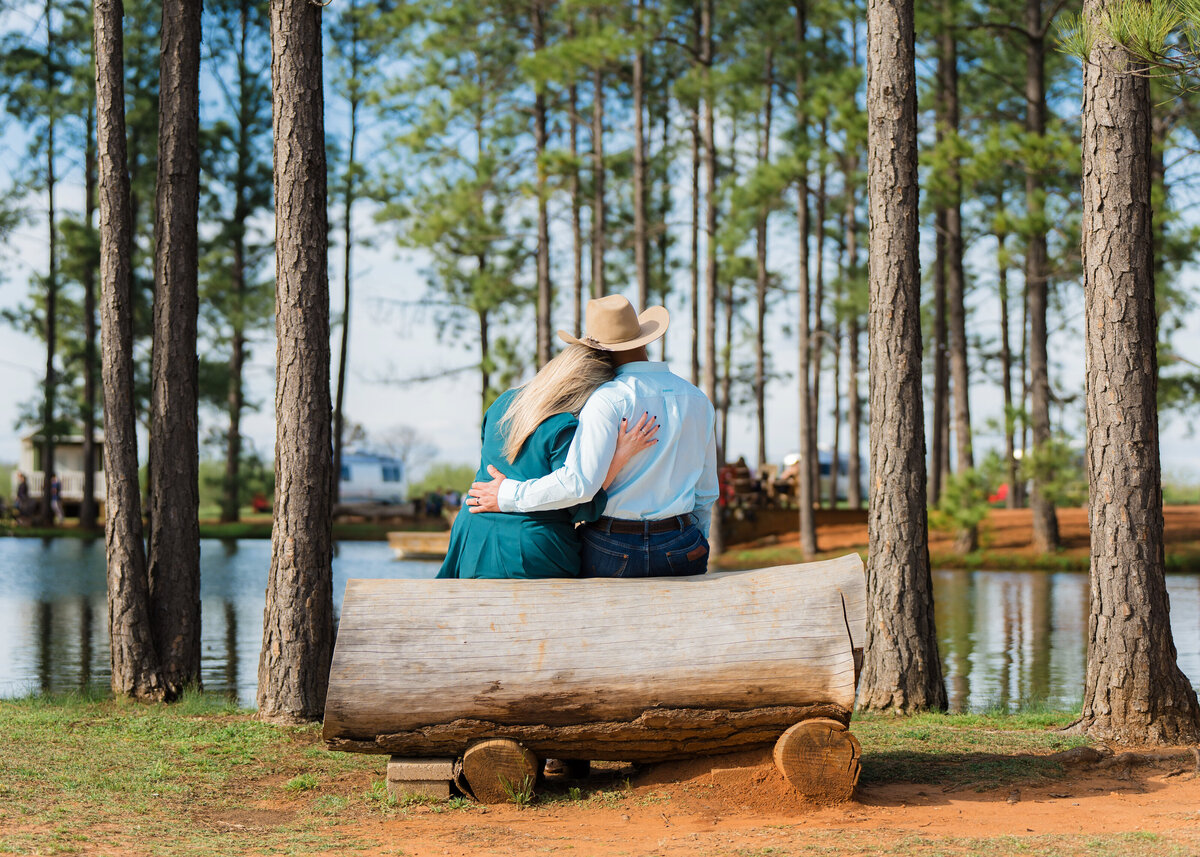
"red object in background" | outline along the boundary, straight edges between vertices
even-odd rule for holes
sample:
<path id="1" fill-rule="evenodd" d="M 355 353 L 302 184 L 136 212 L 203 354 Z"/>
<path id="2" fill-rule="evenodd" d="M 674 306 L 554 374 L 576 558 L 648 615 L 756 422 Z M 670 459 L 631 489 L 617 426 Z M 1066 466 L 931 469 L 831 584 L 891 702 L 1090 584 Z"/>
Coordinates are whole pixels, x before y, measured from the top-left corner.
<path id="1" fill-rule="evenodd" d="M 265 513 L 271 511 L 271 504 L 262 492 L 258 492 L 253 497 L 251 503 L 252 509 L 257 513 Z"/>
<path id="2" fill-rule="evenodd" d="M 988 498 L 988 503 L 1003 503 L 1007 498 L 1009 489 L 1007 483 L 1005 483 L 1000 485 L 997 491 Z"/>
<path id="3" fill-rule="evenodd" d="M 732 500 L 735 494 L 733 483 L 734 470 L 731 466 L 727 465 L 718 469 L 718 478 L 719 486 L 718 505 L 722 507 L 726 506 L 730 500 Z"/>

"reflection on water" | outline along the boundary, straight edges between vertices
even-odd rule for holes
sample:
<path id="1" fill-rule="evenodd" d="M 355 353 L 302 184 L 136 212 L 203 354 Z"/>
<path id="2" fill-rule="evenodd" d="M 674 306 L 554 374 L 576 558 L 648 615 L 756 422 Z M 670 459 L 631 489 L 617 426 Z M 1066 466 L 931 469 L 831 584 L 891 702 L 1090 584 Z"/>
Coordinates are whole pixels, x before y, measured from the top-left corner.
<path id="1" fill-rule="evenodd" d="M 106 690 L 109 684 L 110 652 L 108 641 L 104 546 L 103 539 L 88 541 L 73 539 L 43 540 L 0 538 L 0 696 L 15 696 L 33 691 L 60 692 L 89 688 Z M 253 706 L 271 547 L 269 540 L 203 540 L 201 553 L 202 681 L 206 689 L 236 695 L 242 704 Z M 338 544 L 333 565 L 335 617 L 339 609 L 348 577 L 388 578 L 432 577 L 440 566 L 436 563 L 396 562 L 384 543 L 347 542 Z"/>
<path id="2" fill-rule="evenodd" d="M 977 710 L 994 707 L 1013 709 L 1030 704 L 1041 704 L 1054 709 L 1071 709 L 1082 701 L 1088 619 L 1089 580 L 1085 573 L 936 571 L 933 576 L 936 620 L 944 671 L 952 710 Z M 1172 574 L 1167 577 L 1173 635 L 1181 669 L 1200 687 L 1200 574 Z"/>
<path id="3" fill-rule="evenodd" d="M 1041 703 L 1053 708 L 1074 708 L 1081 699 L 1086 646 L 1088 579 L 1083 573 L 935 571 L 936 620 L 951 707 L 958 711 Z M 0 539 L 0 696 L 109 687 L 109 661 L 103 541 Z M 229 693 L 248 706 L 254 702 L 266 580 L 270 562 L 269 540 L 202 541 L 202 679 L 206 689 Z M 339 610 L 347 578 L 422 578 L 436 574 L 438 563 L 396 562 L 385 543 L 340 543 L 334 562 L 335 613 Z M 1200 685 L 1200 574 L 1168 576 L 1173 628 L 1181 669 Z"/>

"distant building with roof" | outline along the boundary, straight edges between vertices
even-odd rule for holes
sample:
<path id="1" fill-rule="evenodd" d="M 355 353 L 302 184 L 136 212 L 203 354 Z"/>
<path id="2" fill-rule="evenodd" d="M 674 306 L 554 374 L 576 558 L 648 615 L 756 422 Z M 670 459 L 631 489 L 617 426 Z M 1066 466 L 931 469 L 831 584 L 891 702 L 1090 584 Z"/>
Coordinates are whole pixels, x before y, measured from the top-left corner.
<path id="1" fill-rule="evenodd" d="M 387 455 L 356 451 L 343 451 L 339 479 L 340 499 L 341 503 L 400 503 L 404 501 L 404 466 L 401 460 Z"/>
<path id="2" fill-rule="evenodd" d="M 54 439 L 54 470 L 62 484 L 62 499 L 65 504 L 79 504 L 83 498 L 84 476 L 83 435 L 66 435 Z M 38 499 L 42 497 L 44 480 L 43 463 L 44 440 L 40 429 L 21 438 L 19 463 L 12 475 L 11 493 L 15 493 L 18 473 L 25 474 L 31 499 Z M 103 448 L 103 433 L 97 433 L 94 437 L 94 498 L 97 504 L 103 504 L 106 494 Z"/>

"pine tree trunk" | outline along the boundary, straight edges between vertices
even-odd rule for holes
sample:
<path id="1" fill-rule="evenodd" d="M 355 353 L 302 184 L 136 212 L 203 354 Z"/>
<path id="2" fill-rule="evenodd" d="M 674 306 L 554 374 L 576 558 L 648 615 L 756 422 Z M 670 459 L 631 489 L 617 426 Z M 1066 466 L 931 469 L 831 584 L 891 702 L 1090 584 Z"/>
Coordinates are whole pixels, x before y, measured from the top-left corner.
<path id="1" fill-rule="evenodd" d="M 111 648 L 111 686 L 114 694 L 139 699 L 163 699 L 164 693 L 151 627 L 138 474 L 133 353 L 133 304 L 131 286 L 131 253 L 133 225 L 126 151 L 122 8 L 121 0 L 95 0 L 93 7 L 96 53 L 98 194 L 101 250 L 101 368 L 105 415 L 104 453 L 106 488 L 105 514 L 106 532 L 107 595 Z"/>
<path id="2" fill-rule="evenodd" d="M 1012 388 L 1012 355 L 1010 342 L 1009 315 L 1008 264 L 1006 258 L 1006 233 L 997 233 L 997 255 L 1000 260 L 998 275 L 998 287 L 1001 316 L 1000 323 L 1000 352 L 1004 406 L 1005 459 L 1008 490 L 1005 500 L 1006 508 L 1016 509 L 1017 460 L 1015 454 L 1015 430 Z"/>
<path id="3" fill-rule="evenodd" d="M 939 206 L 934 215 L 935 259 L 932 275 L 933 287 L 933 339 L 932 348 L 934 371 L 929 488 L 930 505 L 936 508 L 939 504 L 943 485 L 949 473 L 947 425 L 950 401 L 949 366 L 947 347 L 946 262 L 946 211 Z M 941 138 L 941 122 L 937 134 Z"/>
<path id="4" fill-rule="evenodd" d="M 637 281 L 637 307 L 640 312 L 649 304 L 649 271 L 646 205 L 646 145 L 644 125 L 645 101 L 645 51 L 639 46 L 634 54 L 632 66 L 632 105 L 634 116 L 633 184 L 635 274 Z M 641 37 L 645 15 L 645 0 L 638 0 L 635 28 L 635 37 Z"/>
<path id="5" fill-rule="evenodd" d="M 481 414 L 485 412 L 490 403 L 489 398 L 491 370 L 490 343 L 490 322 L 488 310 L 481 309 L 477 311 L 481 361 L 480 367 L 481 373 Z M 486 270 L 486 260 L 481 256 L 478 262 L 478 268 L 481 272 Z"/>
<path id="6" fill-rule="evenodd" d="M 352 262 L 354 244 L 352 214 L 357 195 L 356 180 L 356 156 L 359 108 L 361 100 L 358 90 L 352 89 L 348 99 L 349 115 L 349 134 L 343 204 L 343 301 L 341 333 L 334 412 L 333 437 L 333 503 L 340 502 L 343 447 L 344 406 L 348 359 L 349 330 L 352 294 Z M 351 79 L 357 79 L 359 75 L 359 44 L 360 36 L 357 3 L 352 0 L 349 10 L 353 20 L 350 47 Z"/>
<path id="7" fill-rule="evenodd" d="M 862 489 L 862 470 L 860 450 L 861 442 L 861 419 L 862 409 L 858 377 L 860 369 L 859 349 L 860 341 L 859 317 L 856 310 L 850 319 L 848 327 L 848 362 L 849 384 L 847 411 L 847 426 L 849 437 L 847 503 L 850 509 L 859 509 L 863 506 Z"/>
<path id="8" fill-rule="evenodd" d="M 946 224 L 946 297 L 948 309 L 949 333 L 948 341 L 950 370 L 953 386 L 954 432 L 956 444 L 956 469 L 959 473 L 974 468 L 969 400 L 969 370 L 966 335 L 964 252 L 961 207 L 961 182 L 958 157 L 952 154 L 947 161 L 945 181 L 949 188 L 949 199 L 945 208 Z M 943 5 L 943 17 L 938 68 L 947 138 L 957 135 L 959 122 L 957 53 L 956 33 L 953 28 L 952 6 L 948 2 Z M 960 528 L 955 537 L 955 550 L 962 555 L 978 548 L 978 534 L 976 526 Z"/>
<path id="9" fill-rule="evenodd" d="M 1087 441 L 1091 543 L 1091 591 L 1084 701 L 1077 729 L 1093 738 L 1128 743 L 1193 743 L 1200 739 L 1200 707 L 1189 681 L 1178 667 L 1164 576 L 1163 520 L 1157 406 L 1157 325 L 1154 294 L 1150 173 L 1150 95 L 1147 77 L 1130 73 L 1131 59 L 1125 51 L 1100 34 L 1084 67 L 1082 123 L 1083 170 L 1082 259 L 1084 272 Z M 1084 0 L 1084 14 L 1093 22 L 1111 8 L 1105 0 Z"/>
<path id="10" fill-rule="evenodd" d="M 250 191 L 251 154 L 248 123 L 245 119 L 250 107 L 246 102 L 248 43 L 250 0 L 241 0 L 239 14 L 238 66 L 239 72 L 238 125 L 235 132 L 237 160 L 234 177 L 235 197 L 232 243 L 233 260 L 231 274 L 231 289 L 234 307 L 229 365 L 229 387 L 227 393 L 228 425 L 226 439 L 226 459 L 220 520 L 227 524 L 240 520 L 242 440 L 240 430 L 240 422 L 245 403 L 243 381 L 245 357 L 246 243 L 250 206 L 247 197 Z"/>
<path id="11" fill-rule="evenodd" d="M 96 353 L 96 261 L 89 257 L 84 268 L 82 278 L 84 304 L 83 407 L 83 495 L 80 506 L 79 525 L 82 530 L 95 529 L 97 521 L 97 505 L 95 501 L 95 473 L 96 469 L 95 436 L 97 358 Z M 86 120 L 85 169 L 85 224 L 89 237 L 95 229 L 96 197 L 96 163 L 95 104 L 94 96 L 89 101 Z M 94 62 L 94 41 L 92 56 Z"/>
<path id="12" fill-rule="evenodd" d="M 326 174 L 320 7 L 304 0 L 277 0 L 271 4 L 273 120 L 275 147 L 277 355 L 275 492 L 272 558 L 267 591 L 257 696 L 260 718 L 281 721 L 313 720 L 322 717 L 333 643 L 331 506 L 333 486 L 329 380 L 330 370 Z"/>
<path id="13" fill-rule="evenodd" d="M 758 213 L 755 242 L 756 256 L 756 296 L 755 391 L 758 463 L 759 470 L 768 462 L 766 448 L 766 421 L 765 398 L 766 371 L 765 354 L 765 324 L 769 275 L 767 267 L 768 233 L 768 207 L 764 204 Z M 773 52 L 769 47 L 765 54 L 764 87 L 765 92 L 760 132 L 759 155 L 760 164 L 765 165 L 770 162 L 774 84 L 773 71 Z"/>
<path id="14" fill-rule="evenodd" d="M 57 303 L 58 293 L 56 191 L 56 150 L 57 108 L 48 112 L 46 148 L 46 182 L 48 206 L 48 272 L 46 280 L 46 294 L 44 327 L 43 331 L 46 345 L 42 411 L 42 453 L 43 487 L 41 499 L 41 517 L 43 526 L 52 526 L 57 523 L 51 507 L 51 486 L 56 471 L 55 464 L 56 417 L 54 404 L 57 377 L 54 367 L 57 341 Z M 46 0 L 44 8 L 46 27 L 46 84 L 48 93 L 56 90 L 56 75 L 55 35 L 52 25 L 52 0 Z"/>
<path id="15" fill-rule="evenodd" d="M 818 551 L 813 509 L 814 495 L 811 462 L 815 454 L 812 427 L 815 417 L 812 411 L 809 369 L 810 361 L 809 254 L 808 147 L 807 62 L 807 0 L 795 0 L 796 45 L 800 56 L 797 66 L 795 86 L 797 103 L 796 114 L 799 159 L 797 223 L 798 231 L 798 253 L 797 260 L 799 276 L 798 291 L 799 301 L 797 325 L 798 333 L 798 425 L 800 460 L 797 470 L 797 504 L 799 508 L 799 539 L 802 556 L 810 560 Z"/>
<path id="16" fill-rule="evenodd" d="M 819 448 L 820 399 L 823 356 L 826 345 L 823 321 L 824 287 L 824 267 L 825 223 L 827 203 L 827 176 L 823 156 L 828 147 L 828 112 L 822 114 L 817 155 L 820 163 L 817 182 L 815 222 L 815 241 L 811 349 L 812 372 L 810 422 L 812 456 L 808 460 L 811 468 L 814 504 L 819 507 L 821 503 L 821 492 Z M 822 36 L 822 49 L 825 40 Z"/>
<path id="17" fill-rule="evenodd" d="M 834 359 L 833 364 L 832 392 L 833 400 L 833 429 L 831 449 L 831 464 L 829 494 L 829 507 L 836 510 L 838 503 L 838 490 L 840 463 L 840 439 L 842 417 L 841 404 L 841 314 L 844 303 L 843 285 L 845 281 L 845 239 L 839 241 L 838 277 L 836 282 L 834 299 L 835 309 L 831 338 Z"/>
<path id="18" fill-rule="evenodd" d="M 592 144 L 593 194 L 592 230 L 592 298 L 598 298 L 607 295 L 605 274 L 606 223 L 605 200 L 604 127 L 604 77 L 602 69 L 598 66 L 593 71 L 592 79 L 593 83 L 592 122 L 591 128 Z"/>
<path id="19" fill-rule="evenodd" d="M 160 67 L 159 137 L 155 240 L 155 286 L 150 448 L 152 474 L 149 584 L 155 639 L 164 681 L 171 696 L 200 683 L 200 632 L 198 494 L 197 272 L 198 268 L 197 226 L 199 182 L 199 82 L 201 7 L 199 0 L 168 0 L 163 4 L 162 45 Z"/>
<path id="20" fill-rule="evenodd" d="M 700 172 L 701 168 L 699 115 L 699 104 L 691 117 L 691 219 L 690 223 L 691 251 L 689 303 L 691 315 L 691 383 L 697 387 L 700 383 L 700 254 L 699 245 L 700 223 Z"/>
<path id="21" fill-rule="evenodd" d="M 240 421 L 244 403 L 244 393 L 242 380 L 245 357 L 245 336 L 239 329 L 234 333 L 230 346 L 229 370 L 230 374 L 227 401 L 229 420 L 226 436 L 226 457 L 220 520 L 225 523 L 237 522 L 240 518 L 240 485 L 241 441 Z M 238 249 L 235 245 L 235 271 L 241 266 L 244 275 L 244 264 L 239 263 Z M 234 274 L 234 293 L 240 298 L 242 293 L 237 286 L 239 276 Z"/>
<path id="22" fill-rule="evenodd" d="M 536 189 L 538 201 L 537 244 L 536 258 L 537 278 L 537 367 L 545 365 L 551 359 L 551 314 L 553 298 L 550 277 L 550 242 L 545 155 L 547 143 L 547 111 L 544 85 L 535 83 L 534 110 L 534 133 L 536 164 Z M 545 48 L 545 11 L 542 0 L 533 0 L 531 7 L 531 20 L 533 35 L 533 49 L 535 56 Z"/>
<path id="23" fill-rule="evenodd" d="M 706 265 L 705 286 L 705 344 L 704 391 L 712 402 L 717 406 L 717 332 L 718 278 L 717 227 L 718 212 L 717 181 L 717 159 L 713 102 L 715 97 L 711 76 L 712 68 L 715 60 L 714 49 L 715 0 L 702 0 L 702 33 L 700 62 L 702 71 L 703 101 L 702 143 L 706 183 L 705 206 Z M 720 503 L 713 503 L 709 539 L 711 554 L 715 556 L 723 552 L 723 544 Z M 723 467 L 724 448 L 717 446 L 717 467 Z"/>
<path id="24" fill-rule="evenodd" d="M 670 258 L 671 233 L 669 226 L 669 220 L 672 210 L 672 197 L 673 187 L 670 174 L 672 153 L 670 135 L 672 114 L 668 91 L 664 89 L 661 116 L 661 145 L 660 156 L 662 162 L 659 187 L 660 192 L 659 219 L 655 227 L 658 231 L 658 280 L 662 304 L 666 307 L 671 291 Z M 667 363 L 667 350 L 668 338 L 665 336 L 660 339 L 660 360 Z"/>
<path id="25" fill-rule="evenodd" d="M 1035 451 L 1051 439 L 1047 314 L 1048 290 L 1048 261 L 1043 182 L 1033 159 L 1027 159 L 1025 181 L 1026 208 L 1031 230 L 1027 244 L 1025 273 L 1029 318 L 1029 367 L 1030 371 L 1032 440 Z M 1025 23 L 1029 36 L 1026 55 L 1026 131 L 1040 139 L 1046 133 L 1045 48 L 1040 0 L 1026 0 Z M 1035 477 L 1030 498 L 1035 549 L 1043 553 L 1058 550 L 1059 536 L 1055 506 L 1043 494 Z"/>
<path id="26" fill-rule="evenodd" d="M 860 709 L 904 712 L 946 708 L 946 696 L 937 646 L 927 540 L 919 264 L 916 93 L 912 0 L 870 0 L 868 7 L 868 195 L 870 212 L 869 263 L 870 300 L 869 333 L 871 492 L 869 518 L 867 644 L 857 700 Z"/>
<path id="27" fill-rule="evenodd" d="M 849 303 L 847 358 L 848 363 L 847 428 L 849 434 L 847 504 L 852 509 L 862 508 L 861 484 L 861 405 L 858 379 L 859 371 L 859 308 L 856 295 Z M 847 272 L 852 288 L 857 288 L 859 271 L 858 262 L 858 252 L 857 189 L 856 182 L 859 165 L 857 151 L 852 150 L 847 160 L 847 180 L 848 212 L 846 228 Z M 857 51 L 853 50 L 852 57 L 857 62 Z M 851 36 L 857 41 L 857 31 Z"/>
<path id="28" fill-rule="evenodd" d="M 578 131 L 579 124 L 578 103 L 578 88 L 573 82 L 568 89 L 569 129 L 569 143 L 571 158 L 571 170 L 569 180 L 569 192 L 571 203 L 571 212 L 574 312 L 574 332 L 577 337 L 582 335 L 584 294 L 583 275 L 583 245 L 581 184 L 579 166 Z M 568 30 L 568 40 L 574 39 L 574 30 L 572 26 Z"/>

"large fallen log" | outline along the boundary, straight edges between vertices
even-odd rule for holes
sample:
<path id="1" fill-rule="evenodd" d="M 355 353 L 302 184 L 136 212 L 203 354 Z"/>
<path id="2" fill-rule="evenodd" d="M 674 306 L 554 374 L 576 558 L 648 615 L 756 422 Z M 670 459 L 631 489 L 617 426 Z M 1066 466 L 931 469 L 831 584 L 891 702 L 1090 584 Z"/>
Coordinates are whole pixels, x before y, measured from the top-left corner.
<path id="1" fill-rule="evenodd" d="M 787 728 L 806 718 L 823 717 L 848 724 L 865 632 L 866 597 L 861 559 L 853 555 L 825 562 L 688 578 L 506 581 L 470 580 L 350 580 L 343 604 L 326 705 L 324 738 L 332 749 L 416 757 L 461 755 L 475 740 L 512 738 L 540 756 L 649 762 L 772 746 Z"/>

